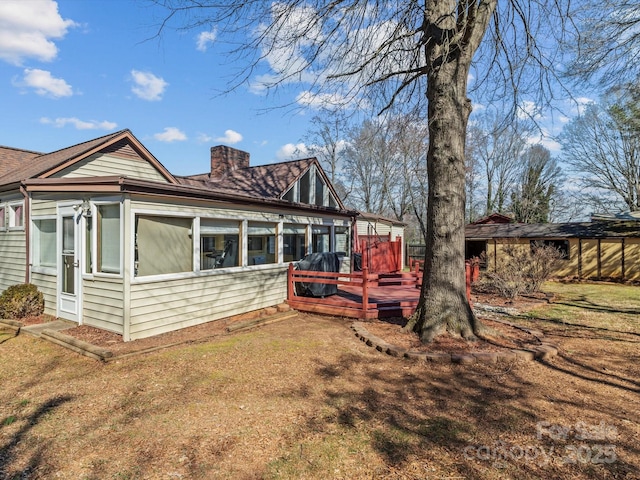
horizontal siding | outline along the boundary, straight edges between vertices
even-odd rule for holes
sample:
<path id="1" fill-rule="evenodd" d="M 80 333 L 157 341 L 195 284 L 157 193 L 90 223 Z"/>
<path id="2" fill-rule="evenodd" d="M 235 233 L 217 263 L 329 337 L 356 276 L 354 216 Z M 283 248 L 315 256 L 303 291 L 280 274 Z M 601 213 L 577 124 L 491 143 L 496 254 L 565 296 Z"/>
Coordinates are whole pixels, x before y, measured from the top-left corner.
<path id="1" fill-rule="evenodd" d="M 51 315 L 55 316 L 57 312 L 57 276 L 38 273 L 32 273 L 30 282 L 37 286 L 38 290 L 42 292 L 45 300 L 45 313 Z"/>
<path id="2" fill-rule="evenodd" d="M 286 299 L 286 267 L 276 268 L 256 271 L 229 273 L 162 282 L 131 285 L 131 339 L 143 338 L 263 308 L 281 303 Z"/>
<path id="3" fill-rule="evenodd" d="M 19 231 L 0 231 L 0 292 L 12 285 L 24 283 L 25 279 L 26 251 L 25 238 L 24 229 Z"/>
<path id="4" fill-rule="evenodd" d="M 57 204 L 55 200 L 47 199 L 33 199 L 31 202 L 31 213 L 33 217 L 42 216 L 51 216 L 56 215 L 57 211 L 56 206 Z"/>
<path id="5" fill-rule="evenodd" d="M 124 303 L 123 284 L 122 279 L 111 279 L 95 278 L 93 279 L 83 279 L 83 316 L 82 320 L 84 324 L 123 334 L 124 316 Z"/>
<path id="6" fill-rule="evenodd" d="M 123 176 L 160 182 L 169 183 L 148 161 L 141 159 L 124 158 L 116 156 L 102 154 L 98 154 L 89 157 L 57 173 L 54 177 L 61 178 L 80 178 L 104 176 Z"/>

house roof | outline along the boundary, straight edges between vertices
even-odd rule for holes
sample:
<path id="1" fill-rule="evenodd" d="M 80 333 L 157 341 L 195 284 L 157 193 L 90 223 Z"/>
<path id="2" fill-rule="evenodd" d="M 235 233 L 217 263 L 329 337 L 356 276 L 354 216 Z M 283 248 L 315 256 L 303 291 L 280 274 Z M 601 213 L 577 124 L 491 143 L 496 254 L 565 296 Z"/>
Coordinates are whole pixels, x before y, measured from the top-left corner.
<path id="1" fill-rule="evenodd" d="M 494 224 L 498 223 L 500 224 L 511 223 L 515 220 L 511 217 L 500 213 L 493 213 L 489 215 L 472 222 L 473 225 L 480 224 Z"/>
<path id="2" fill-rule="evenodd" d="M 640 237 L 640 224 L 636 222 L 583 222 L 577 223 L 535 224 L 514 223 L 508 224 L 484 224 L 476 225 L 472 224 L 465 227 L 465 236 L 467 240 L 484 240 L 496 238 L 607 238 Z"/>
<path id="3" fill-rule="evenodd" d="M 371 221 L 383 223 L 387 223 L 392 225 L 401 226 L 406 226 L 406 223 L 404 222 L 380 215 L 366 212 L 359 212 L 358 220 Z"/>
<path id="4" fill-rule="evenodd" d="M 209 173 L 196 175 L 175 177 L 182 184 L 225 193 L 248 195 L 260 198 L 271 199 L 281 199 L 299 178 L 300 179 L 314 164 L 323 177 L 325 184 L 329 186 L 334 197 L 339 204 L 339 208 L 344 210 L 344 206 L 340 204 L 340 200 L 316 159 L 317 158 L 308 158 L 272 164 L 236 169 L 231 172 L 220 177 L 212 177 Z"/>
<path id="5" fill-rule="evenodd" d="M 10 147 L 0 146 L 0 177 L 19 169 L 24 165 L 29 163 L 34 158 L 43 155 L 42 153 L 18 149 Z"/>
<path id="6" fill-rule="evenodd" d="M 171 183 L 177 183 L 174 177 L 160 163 L 133 135 L 130 130 L 126 129 L 46 154 L 38 154 L 34 152 L 19 151 L 24 153 L 19 155 L 0 149 L 0 185 L 10 184 L 32 178 L 45 178 L 123 139 L 128 140 L 140 154 L 152 163 Z"/>

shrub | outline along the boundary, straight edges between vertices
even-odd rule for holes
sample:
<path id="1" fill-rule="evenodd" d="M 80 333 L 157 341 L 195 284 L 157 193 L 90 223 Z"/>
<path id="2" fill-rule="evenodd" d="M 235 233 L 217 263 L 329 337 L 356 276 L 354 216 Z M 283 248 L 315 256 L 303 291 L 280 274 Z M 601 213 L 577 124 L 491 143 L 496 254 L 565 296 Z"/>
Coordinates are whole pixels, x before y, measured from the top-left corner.
<path id="1" fill-rule="evenodd" d="M 9 318 L 15 319 L 24 318 L 30 316 L 40 316 L 44 311 L 44 298 L 42 292 L 38 291 L 37 286 L 30 284 L 18 284 L 8 287 L 0 296 L 0 318 L 10 319 Z"/>
<path id="2" fill-rule="evenodd" d="M 543 283 L 550 278 L 555 263 L 562 255 L 558 249 L 552 246 L 539 245 L 532 248 L 519 244 L 505 245 L 502 251 L 503 255 L 499 261 L 495 271 L 487 271 L 483 273 L 482 277 L 475 285 L 476 289 L 497 293 L 509 299 L 513 299 L 520 295 L 539 292 Z"/>

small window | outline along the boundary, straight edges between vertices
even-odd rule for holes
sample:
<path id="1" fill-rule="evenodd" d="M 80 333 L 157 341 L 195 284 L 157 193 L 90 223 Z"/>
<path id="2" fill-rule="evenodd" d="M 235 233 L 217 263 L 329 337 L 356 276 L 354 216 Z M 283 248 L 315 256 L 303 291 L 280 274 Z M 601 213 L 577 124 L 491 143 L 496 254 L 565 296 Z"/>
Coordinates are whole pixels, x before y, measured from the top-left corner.
<path id="1" fill-rule="evenodd" d="M 33 263 L 34 267 L 56 268 L 56 219 L 42 219 L 40 220 L 34 220 L 33 245 Z"/>
<path id="2" fill-rule="evenodd" d="M 311 169 L 309 169 L 302 177 L 299 181 L 299 199 L 300 203 L 308 204 L 311 203 Z"/>
<path id="3" fill-rule="evenodd" d="M 248 261 L 249 265 L 256 265 L 277 263 L 276 234 L 276 228 L 275 224 L 255 222 L 248 222 Z"/>
<path id="4" fill-rule="evenodd" d="M 24 227 L 24 214 L 23 209 L 24 211 L 23 202 L 18 204 L 14 204 L 9 206 L 9 227 L 14 228 L 20 228 Z"/>
<path id="5" fill-rule="evenodd" d="M 201 219 L 200 230 L 200 237 L 201 253 L 200 266 L 201 270 L 206 270 L 238 266 L 240 261 L 239 248 L 239 222 L 232 220 Z"/>
<path id="6" fill-rule="evenodd" d="M 6 227 L 6 219 L 5 208 L 4 206 L 0 206 L 0 230 L 4 230 Z"/>
<path id="7" fill-rule="evenodd" d="M 555 248 L 560 254 L 560 259 L 567 260 L 569 259 L 569 252 L 570 252 L 568 240 L 531 240 L 530 243 L 532 250 L 539 246 Z"/>
<path id="8" fill-rule="evenodd" d="M 120 274 L 120 204 L 97 205 L 97 271 L 101 273 Z"/>

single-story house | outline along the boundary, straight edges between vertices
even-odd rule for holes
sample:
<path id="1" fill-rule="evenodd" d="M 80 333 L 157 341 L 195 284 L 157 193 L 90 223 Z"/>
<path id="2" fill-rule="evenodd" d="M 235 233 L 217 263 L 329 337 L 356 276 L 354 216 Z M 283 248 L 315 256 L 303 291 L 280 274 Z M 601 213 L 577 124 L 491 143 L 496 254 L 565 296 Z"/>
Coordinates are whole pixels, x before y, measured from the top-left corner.
<path id="1" fill-rule="evenodd" d="M 278 304 L 286 300 L 287 266 L 310 252 L 338 251 L 350 253 L 352 224 L 357 213 L 346 210 L 316 158 L 251 167 L 248 153 L 225 146 L 212 147 L 209 172 L 191 176 L 175 176 L 168 171 L 129 130 L 123 130 L 47 154 L 0 146 L 0 291 L 14 284 L 28 282 L 36 285 L 45 296 L 45 313 L 121 334 L 126 342 Z"/>
<path id="2" fill-rule="evenodd" d="M 515 244 L 528 248 L 537 244 L 550 245 L 558 249 L 562 256 L 554 269 L 554 276 L 559 277 L 570 277 L 584 279 L 606 279 L 640 281 L 640 221 L 597 221 L 593 222 L 545 224 L 502 223 L 468 224 L 465 229 L 467 258 L 478 257 L 485 258 L 487 269 L 495 269 L 503 254 L 504 245 Z"/>

